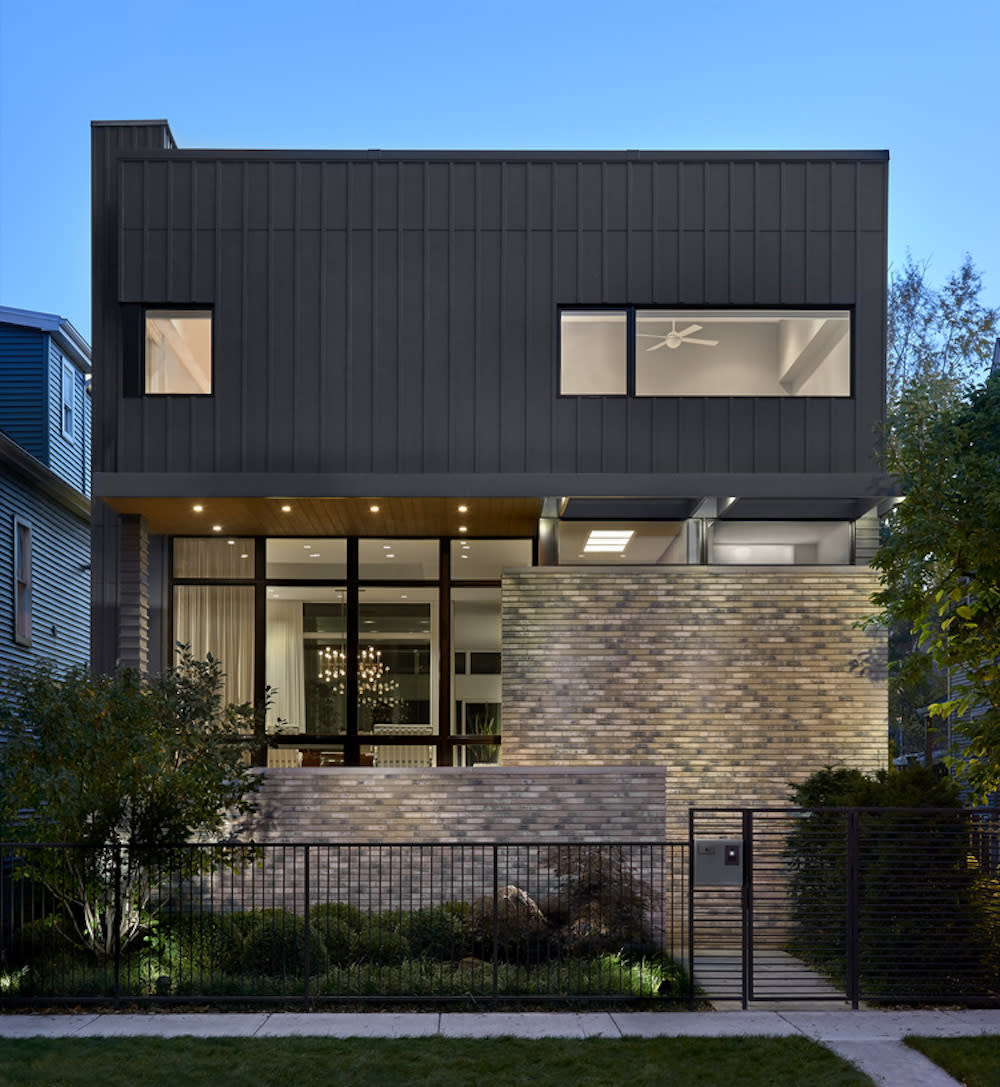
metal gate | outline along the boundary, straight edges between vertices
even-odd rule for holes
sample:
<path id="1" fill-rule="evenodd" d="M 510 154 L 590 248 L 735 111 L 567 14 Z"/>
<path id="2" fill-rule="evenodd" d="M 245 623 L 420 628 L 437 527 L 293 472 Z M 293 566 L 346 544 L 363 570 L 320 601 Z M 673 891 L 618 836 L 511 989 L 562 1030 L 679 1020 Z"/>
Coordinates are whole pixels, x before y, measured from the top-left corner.
<path id="1" fill-rule="evenodd" d="M 857 1008 L 861 1001 L 923 1002 L 941 1000 L 1000 1003 L 1000 812 L 990 809 L 729 809 L 691 809 L 689 816 L 689 945 L 695 984 L 691 998 L 747 1008 L 757 1002 L 825 1002 Z"/>

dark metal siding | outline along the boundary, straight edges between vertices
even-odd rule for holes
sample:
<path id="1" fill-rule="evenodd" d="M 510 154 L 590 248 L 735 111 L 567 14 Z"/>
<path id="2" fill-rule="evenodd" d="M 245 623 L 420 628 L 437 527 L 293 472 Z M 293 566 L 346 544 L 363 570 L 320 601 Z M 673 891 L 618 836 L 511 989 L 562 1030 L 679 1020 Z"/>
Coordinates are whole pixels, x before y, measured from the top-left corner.
<path id="1" fill-rule="evenodd" d="M 7 674 L 11 666 L 24 666 L 36 659 L 50 659 L 65 665 L 86 663 L 89 655 L 90 612 L 89 585 L 90 536 L 88 523 L 39 491 L 5 464 L 0 464 L 0 676 Z M 15 643 L 13 621 L 13 520 L 15 515 L 32 526 L 32 646 L 25 647 Z"/>
<path id="2" fill-rule="evenodd" d="M 118 154 L 173 147 L 173 140 L 165 123 L 144 124 L 94 124 L 91 133 L 92 159 L 92 286 L 93 391 L 92 464 L 99 469 L 117 464 L 119 437 L 127 423 L 118 409 L 122 391 L 122 313 L 117 298 L 118 262 Z M 92 507 L 91 530 L 93 561 L 91 579 L 92 609 L 92 666 L 101 673 L 114 670 L 118 640 L 118 587 L 120 540 L 120 518 L 101 501 Z"/>
<path id="3" fill-rule="evenodd" d="M 0 323 L 0 370 L 2 374 L 2 394 L 0 398 L 0 429 L 38 460 L 46 462 L 48 454 L 48 441 L 46 400 L 45 336 L 38 331 Z"/>
<path id="4" fill-rule="evenodd" d="M 107 202 L 95 194 L 95 228 L 119 273 L 95 292 L 95 356 L 103 367 L 121 369 L 117 303 L 211 303 L 215 313 L 215 395 L 209 398 L 117 400 L 118 373 L 101 374 L 103 422 L 95 438 L 95 462 L 102 471 L 520 473 L 878 472 L 874 426 L 881 419 L 886 261 L 886 160 L 878 155 L 751 157 L 559 156 L 363 156 L 341 161 L 332 156 L 177 152 L 124 159 L 115 174 L 109 150 L 97 148 Z M 715 306 L 855 306 L 855 398 L 777 399 L 590 399 L 557 397 L 557 306 L 568 303 Z M 112 195 L 121 186 L 120 216 Z"/>

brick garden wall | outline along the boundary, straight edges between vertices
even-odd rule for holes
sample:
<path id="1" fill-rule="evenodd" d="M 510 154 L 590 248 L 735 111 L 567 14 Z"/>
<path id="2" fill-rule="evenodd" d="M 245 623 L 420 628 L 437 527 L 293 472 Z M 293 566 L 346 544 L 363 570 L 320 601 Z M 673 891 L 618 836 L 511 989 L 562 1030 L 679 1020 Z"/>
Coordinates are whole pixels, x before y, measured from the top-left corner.
<path id="1" fill-rule="evenodd" d="M 411 769 L 350 768 L 286 768 L 264 771 L 258 813 L 246 824 L 243 836 L 258 841 L 372 843 L 492 841 L 508 842 L 653 840 L 663 838 L 664 814 L 664 771 L 652 764 L 636 771 L 633 767 L 441 768 Z"/>
<path id="2" fill-rule="evenodd" d="M 558 765 L 636 767 L 660 766 L 666 769 L 667 838 L 687 836 L 687 806 L 787 805 L 789 785 L 828 763 L 872 769 L 886 764 L 885 633 L 860 631 L 853 625 L 868 612 L 876 575 L 864 567 L 695 567 L 595 569 L 546 567 L 506 572 L 503 583 L 503 761 L 506 767 Z"/>
<path id="3" fill-rule="evenodd" d="M 456 899 L 470 901 L 493 892 L 495 874 L 500 889 L 510 883 L 543 900 L 557 887 L 549 863 L 558 853 L 544 843 L 632 843 L 624 854 L 650 889 L 651 924 L 661 939 L 679 947 L 687 859 L 683 848 L 635 845 L 661 841 L 665 818 L 663 769 L 654 767 L 425 768 L 284 768 L 263 770 L 258 812 L 238 826 L 240 839 L 265 844 L 258 864 L 239 874 L 224 872 L 193 882 L 185 889 L 186 901 L 227 910 L 278 907 L 303 914 L 307 894 L 311 904 L 341 900 L 368 910 L 413 909 Z M 492 849 L 475 843 L 520 843 L 499 850 L 496 874 Z M 311 849 L 308 878 L 303 843 L 322 843 Z"/>

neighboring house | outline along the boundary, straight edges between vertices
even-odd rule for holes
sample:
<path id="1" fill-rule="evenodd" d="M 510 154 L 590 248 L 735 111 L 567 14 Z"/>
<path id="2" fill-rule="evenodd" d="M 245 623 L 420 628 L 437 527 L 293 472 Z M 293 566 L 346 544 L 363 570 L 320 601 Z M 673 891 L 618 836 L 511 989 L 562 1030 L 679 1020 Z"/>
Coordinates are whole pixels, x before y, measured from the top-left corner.
<path id="1" fill-rule="evenodd" d="M 291 835 L 309 810 L 315 833 L 392 834 L 405 810 L 409 835 L 548 833 L 677 833 L 687 804 L 783 804 L 789 783 L 832 761 L 871 769 L 886 762 L 885 639 L 855 626 L 869 610 L 878 503 L 893 491 L 878 462 L 878 427 L 884 416 L 887 154 L 883 152 L 329 152 L 182 150 L 159 122 L 95 122 L 92 130 L 95 378 L 94 664 L 163 667 L 178 641 L 222 657 L 231 699 L 262 699 L 274 687 L 267 776 L 273 832 Z"/>
<path id="2" fill-rule="evenodd" d="M 0 691 L 9 669 L 45 658 L 61 665 L 86 664 L 89 658 L 90 628 L 90 452 L 91 406 L 88 388 L 91 348 L 70 322 L 55 315 L 0 306 L 0 613 Z"/>

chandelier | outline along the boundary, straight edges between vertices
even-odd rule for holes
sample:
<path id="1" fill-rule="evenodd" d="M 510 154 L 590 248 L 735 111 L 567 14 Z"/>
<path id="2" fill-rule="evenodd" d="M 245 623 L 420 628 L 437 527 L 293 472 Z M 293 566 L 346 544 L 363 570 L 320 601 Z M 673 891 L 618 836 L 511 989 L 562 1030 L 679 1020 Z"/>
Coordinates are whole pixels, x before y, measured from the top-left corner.
<path id="1" fill-rule="evenodd" d="M 382 653 L 372 645 L 359 651 L 358 666 L 358 694 L 359 704 L 370 706 L 387 706 L 401 705 L 403 700 L 398 697 L 399 683 L 389 676 L 390 669 L 382 659 Z M 332 686 L 337 694 L 345 693 L 346 657 L 345 650 L 327 646 L 320 651 L 320 678 Z"/>

